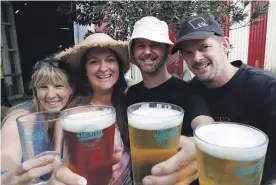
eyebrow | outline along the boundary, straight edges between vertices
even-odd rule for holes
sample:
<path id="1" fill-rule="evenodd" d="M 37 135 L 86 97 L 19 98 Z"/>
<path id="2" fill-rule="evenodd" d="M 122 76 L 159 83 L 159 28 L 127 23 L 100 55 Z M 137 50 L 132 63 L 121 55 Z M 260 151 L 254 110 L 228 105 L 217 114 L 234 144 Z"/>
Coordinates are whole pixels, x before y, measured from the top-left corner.
<path id="1" fill-rule="evenodd" d="M 201 45 L 206 44 L 205 40 L 200 40 L 196 41 L 192 42 L 194 43 L 187 45 L 189 46 L 186 45 L 182 46 L 182 50 L 186 49 L 184 50 L 186 50 L 190 48 L 201 46 Z"/>
<path id="2" fill-rule="evenodd" d="M 133 45 L 139 44 L 143 44 L 143 42 L 141 41 L 136 41 L 132 43 L 134 44 Z"/>
<path id="3" fill-rule="evenodd" d="M 97 57 L 91 56 L 92 57 L 88 57 L 87 60 L 93 59 L 97 59 Z M 111 57 L 116 58 L 114 55 L 111 54 L 106 57 L 107 58 Z"/>

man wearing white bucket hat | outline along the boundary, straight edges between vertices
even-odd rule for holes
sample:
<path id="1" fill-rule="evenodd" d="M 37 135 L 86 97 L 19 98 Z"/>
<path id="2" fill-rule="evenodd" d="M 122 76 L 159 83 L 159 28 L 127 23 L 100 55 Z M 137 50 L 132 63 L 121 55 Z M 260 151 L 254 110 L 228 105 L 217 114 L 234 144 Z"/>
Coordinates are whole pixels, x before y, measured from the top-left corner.
<path id="1" fill-rule="evenodd" d="M 150 185 L 191 184 L 197 177 L 197 172 L 195 158 L 195 151 L 193 139 L 185 136 L 192 136 L 193 132 L 191 124 L 196 125 L 204 123 L 210 123 L 214 121 L 210 116 L 207 105 L 204 99 L 190 93 L 187 82 L 181 80 L 171 76 L 168 72 L 166 66 L 166 62 L 170 52 L 171 47 L 173 43 L 169 38 L 168 25 L 163 21 L 151 16 L 148 16 L 141 19 L 135 23 L 133 32 L 128 44 L 129 55 L 133 64 L 138 66 L 142 73 L 143 81 L 129 88 L 127 93 L 128 105 L 140 102 L 163 102 L 175 104 L 180 106 L 184 109 L 185 113 L 182 129 L 182 135 L 180 141 L 180 148 L 182 148 L 178 153 L 169 159 L 153 167 L 151 171 L 152 175 L 145 177 L 143 181 L 143 185 Z"/>

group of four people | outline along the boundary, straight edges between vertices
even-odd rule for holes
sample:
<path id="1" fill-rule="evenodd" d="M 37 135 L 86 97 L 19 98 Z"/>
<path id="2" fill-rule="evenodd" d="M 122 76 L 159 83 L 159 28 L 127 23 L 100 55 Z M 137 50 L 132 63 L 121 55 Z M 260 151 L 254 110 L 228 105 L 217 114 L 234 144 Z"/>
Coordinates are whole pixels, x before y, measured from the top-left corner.
<path id="1" fill-rule="evenodd" d="M 88 37 L 80 44 L 56 54 L 54 58 L 48 58 L 38 62 L 34 67 L 30 86 L 33 90 L 34 97 L 33 102 L 27 105 L 17 107 L 7 114 L 2 130 L 2 171 L 7 172 L 2 175 L 3 184 L 25 184 L 37 177 L 53 171 L 49 184 L 85 184 L 87 180 L 72 172 L 64 164 L 56 164 L 51 156 L 46 156 L 22 162 L 22 153 L 16 123 L 16 118 L 29 112 L 44 111 L 58 111 L 81 105 L 109 105 L 116 108 L 116 128 L 114 154 L 114 161 L 112 183 L 120 185 L 127 184 L 132 184 L 131 175 L 131 163 L 126 110 L 129 105 L 140 102 L 166 102 L 181 106 L 185 111 L 179 147 L 179 152 L 166 161 L 155 166 L 151 169 L 152 174 L 143 179 L 143 185 L 197 184 L 197 166 L 195 156 L 195 148 L 193 138 L 193 131 L 198 125 L 220 121 L 236 122 L 251 125 L 260 129 L 268 135 L 270 140 L 267 153 L 262 182 L 267 183 L 276 176 L 276 147 L 274 130 L 276 132 L 276 75 L 249 67 L 240 61 L 230 62 L 228 58 L 230 47 L 228 38 L 224 37 L 223 32 L 219 24 L 210 15 L 199 15 L 186 18 L 177 34 L 177 43 L 173 44 L 169 39 L 167 23 L 150 16 L 144 17 L 135 23 L 132 35 L 128 43 L 115 40 L 103 33 L 97 33 Z M 167 57 L 179 50 L 189 68 L 196 76 L 190 83 L 177 79 L 169 74 L 166 67 Z M 140 69 L 143 78 L 142 82 L 132 86 L 126 91 L 127 85 L 123 75 L 129 70 L 129 61 Z"/>

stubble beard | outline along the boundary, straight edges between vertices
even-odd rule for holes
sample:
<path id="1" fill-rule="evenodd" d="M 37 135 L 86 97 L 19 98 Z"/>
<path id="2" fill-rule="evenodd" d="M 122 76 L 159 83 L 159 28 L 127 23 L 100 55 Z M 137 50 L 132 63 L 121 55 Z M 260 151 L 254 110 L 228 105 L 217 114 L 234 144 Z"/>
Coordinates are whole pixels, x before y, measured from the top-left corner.
<path id="1" fill-rule="evenodd" d="M 213 70 L 212 68 L 207 77 L 204 77 L 204 79 L 199 78 L 201 82 L 205 83 L 206 84 L 211 84 L 215 82 L 218 78 L 220 76 L 221 70 L 219 67 L 220 66 L 210 66 L 214 68 Z"/>
<path id="2" fill-rule="evenodd" d="M 145 69 L 147 68 L 143 66 L 143 61 L 140 60 L 140 63 L 136 58 L 135 61 L 136 63 L 141 72 L 146 74 L 149 75 L 154 75 L 159 72 L 161 68 L 165 65 L 166 61 L 166 56 L 165 56 L 157 62 L 155 62 L 153 66 L 151 68 Z"/>

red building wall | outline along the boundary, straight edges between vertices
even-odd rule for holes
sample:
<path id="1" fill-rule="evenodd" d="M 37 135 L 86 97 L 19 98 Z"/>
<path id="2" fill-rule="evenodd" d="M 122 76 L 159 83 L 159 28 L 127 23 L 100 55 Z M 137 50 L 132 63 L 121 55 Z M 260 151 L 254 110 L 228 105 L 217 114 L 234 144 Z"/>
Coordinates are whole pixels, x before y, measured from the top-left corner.
<path id="1" fill-rule="evenodd" d="M 259 68 L 263 69 L 264 67 L 265 50 L 266 44 L 267 23 L 267 13 L 261 16 L 260 17 L 261 21 L 256 25 L 251 25 L 249 29 L 249 39 L 248 58 L 248 65 L 258 68 Z M 251 9 L 251 15 L 255 8 L 252 4 Z"/>

